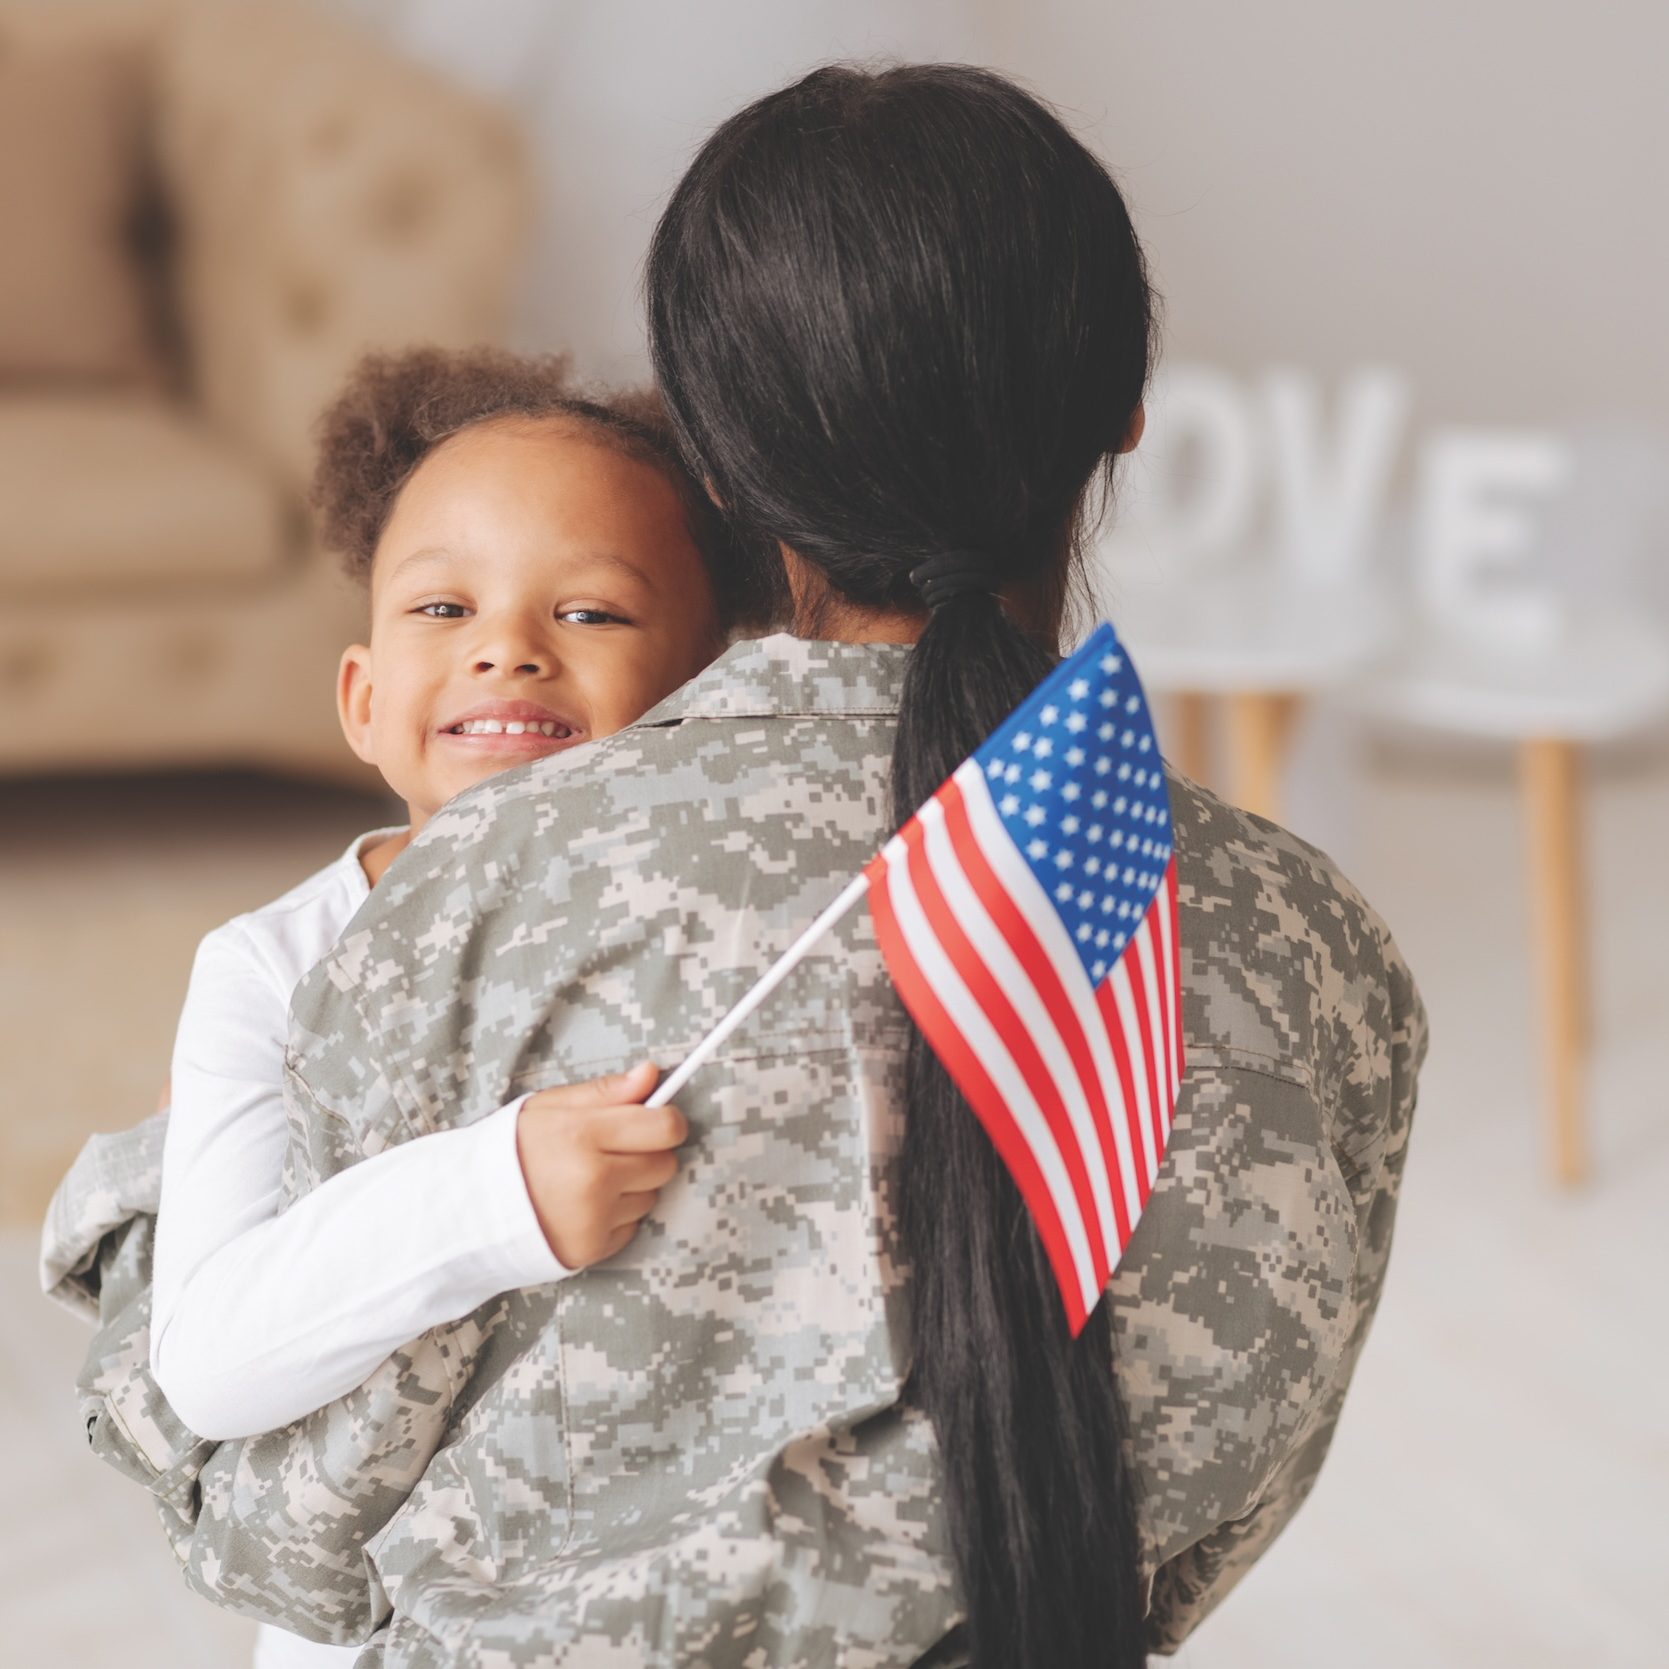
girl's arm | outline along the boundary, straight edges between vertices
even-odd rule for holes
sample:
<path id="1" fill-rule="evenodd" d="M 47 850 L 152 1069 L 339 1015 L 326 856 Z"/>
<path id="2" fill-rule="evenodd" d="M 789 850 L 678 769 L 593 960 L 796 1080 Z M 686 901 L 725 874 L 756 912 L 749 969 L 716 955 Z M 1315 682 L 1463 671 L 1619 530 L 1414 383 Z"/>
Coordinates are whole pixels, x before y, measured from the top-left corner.
<path id="1" fill-rule="evenodd" d="M 156 1248 L 150 1362 L 157 1384 L 181 1419 L 199 1436 L 217 1441 L 277 1430 L 360 1386 L 393 1351 L 434 1327 L 466 1315 L 501 1291 L 556 1280 L 569 1273 L 551 1251 L 530 1201 L 517 1155 L 516 1122 L 522 1096 L 474 1124 L 394 1148 L 342 1172 L 279 1214 L 287 1130 L 281 1089 L 287 997 L 269 976 L 255 947 L 234 923 L 207 936 L 198 952 L 176 1042 Z"/>

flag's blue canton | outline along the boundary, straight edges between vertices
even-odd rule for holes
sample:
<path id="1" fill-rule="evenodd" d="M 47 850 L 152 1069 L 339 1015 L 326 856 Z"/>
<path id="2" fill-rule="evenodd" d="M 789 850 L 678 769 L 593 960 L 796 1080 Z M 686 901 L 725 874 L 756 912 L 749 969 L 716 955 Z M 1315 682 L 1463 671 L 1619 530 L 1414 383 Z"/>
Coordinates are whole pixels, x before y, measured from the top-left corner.
<path id="1" fill-rule="evenodd" d="M 974 753 L 1009 835 L 1057 909 L 1091 979 L 1097 986 L 1110 970 L 1158 889 L 1173 846 L 1168 801 L 1156 736 L 1139 682 L 1112 628 L 1104 622 Z"/>

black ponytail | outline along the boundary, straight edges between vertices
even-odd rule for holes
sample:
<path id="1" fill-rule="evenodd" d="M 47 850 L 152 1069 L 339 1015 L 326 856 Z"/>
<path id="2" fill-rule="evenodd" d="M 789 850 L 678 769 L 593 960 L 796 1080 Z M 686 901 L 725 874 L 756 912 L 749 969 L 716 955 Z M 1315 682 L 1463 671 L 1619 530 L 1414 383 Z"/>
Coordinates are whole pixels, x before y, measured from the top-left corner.
<path id="1" fill-rule="evenodd" d="M 925 65 L 875 72 L 829 66 L 739 112 L 710 138 L 675 191 L 653 239 L 647 281 L 651 351 L 669 412 L 688 456 L 747 539 L 786 546 L 819 573 L 831 598 L 859 607 L 927 612 L 905 676 L 893 762 L 893 805 L 901 821 L 975 748 L 1054 663 L 1061 604 L 1072 580 L 1080 519 L 1096 477 L 1104 480 L 1142 396 L 1152 353 L 1155 308 L 1140 248 L 1111 177 L 1042 104 L 999 76 L 962 66 Z M 1016 1188 L 969 1108 L 919 1032 L 912 1038 L 900 1182 L 902 1246 L 912 1269 L 913 1361 L 907 1392 L 932 1417 L 945 1462 L 948 1513 L 976 1669 L 1125 1669 L 1145 1662 L 1138 1510 L 1106 1303 L 1071 1342 L 1051 1270 Z M 948 552 L 991 585 L 945 580 Z"/>

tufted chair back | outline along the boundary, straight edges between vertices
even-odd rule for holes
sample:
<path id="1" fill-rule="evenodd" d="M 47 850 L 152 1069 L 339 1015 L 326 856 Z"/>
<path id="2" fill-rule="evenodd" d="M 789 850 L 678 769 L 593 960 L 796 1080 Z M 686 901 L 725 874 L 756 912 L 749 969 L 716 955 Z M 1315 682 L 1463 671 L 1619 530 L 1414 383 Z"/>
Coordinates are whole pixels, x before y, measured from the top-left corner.
<path id="1" fill-rule="evenodd" d="M 173 231 L 178 316 L 196 395 L 219 425 L 239 435 L 299 486 L 310 469 L 310 424 L 362 350 L 425 341 L 450 346 L 502 339 L 508 323 L 506 272 L 515 269 L 529 188 L 515 131 L 501 113 L 358 33 L 302 5 L 264 3 L 190 5 L 160 37 L 156 72 L 158 161 Z"/>

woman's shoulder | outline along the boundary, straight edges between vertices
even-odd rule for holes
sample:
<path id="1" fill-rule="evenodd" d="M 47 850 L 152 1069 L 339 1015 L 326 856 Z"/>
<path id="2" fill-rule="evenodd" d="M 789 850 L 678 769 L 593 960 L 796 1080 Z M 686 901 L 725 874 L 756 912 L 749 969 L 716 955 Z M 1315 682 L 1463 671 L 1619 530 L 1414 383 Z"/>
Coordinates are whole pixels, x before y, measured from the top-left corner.
<path id="1" fill-rule="evenodd" d="M 641 718 L 616 733 L 486 778 L 446 803 L 389 872 L 394 879 L 424 866 L 424 848 L 560 841 L 565 852 L 597 852 L 622 865 L 643 848 L 618 840 L 623 828 L 670 842 L 675 853 L 702 829 L 723 825 L 732 844 L 749 825 L 771 823 L 777 839 L 789 824 L 809 840 L 843 794 L 867 833 L 880 834 L 886 822 L 884 799 L 906 651 L 903 646 L 808 642 L 782 635 L 738 644 Z"/>
<path id="2" fill-rule="evenodd" d="M 349 1035 L 376 1034 L 380 1060 L 424 1118 L 445 1100 L 435 1070 L 469 1073 L 465 1088 L 490 1105 L 506 1098 L 501 1039 L 536 1037 L 513 1070 L 579 1073 L 647 1044 L 668 1060 L 695 1044 L 876 853 L 890 829 L 890 775 L 896 714 L 880 682 L 883 655 L 840 657 L 819 646 L 800 661 L 776 656 L 775 678 L 702 679 L 623 731 L 489 777 L 445 803 L 394 862 L 334 948 L 299 986 L 291 1010 L 291 1038 L 306 1034 L 310 1059 L 341 1059 Z M 876 984 L 878 952 L 857 923 L 848 921 L 805 980 L 772 1003 L 773 1037 L 849 1036 L 853 993 Z M 494 1015 L 493 1040 L 482 1048 L 476 1015 Z"/>
<path id="3" fill-rule="evenodd" d="M 1192 780 L 1170 769 L 1168 780 L 1178 866 L 1186 1045 L 1193 1059 L 1221 1052 L 1309 1082 L 1318 1093 L 1336 1092 L 1345 1076 L 1389 1069 L 1394 1050 L 1424 1055 L 1425 1020 L 1413 975 L 1385 921 L 1329 854 L 1272 821 L 1229 804 Z"/>

